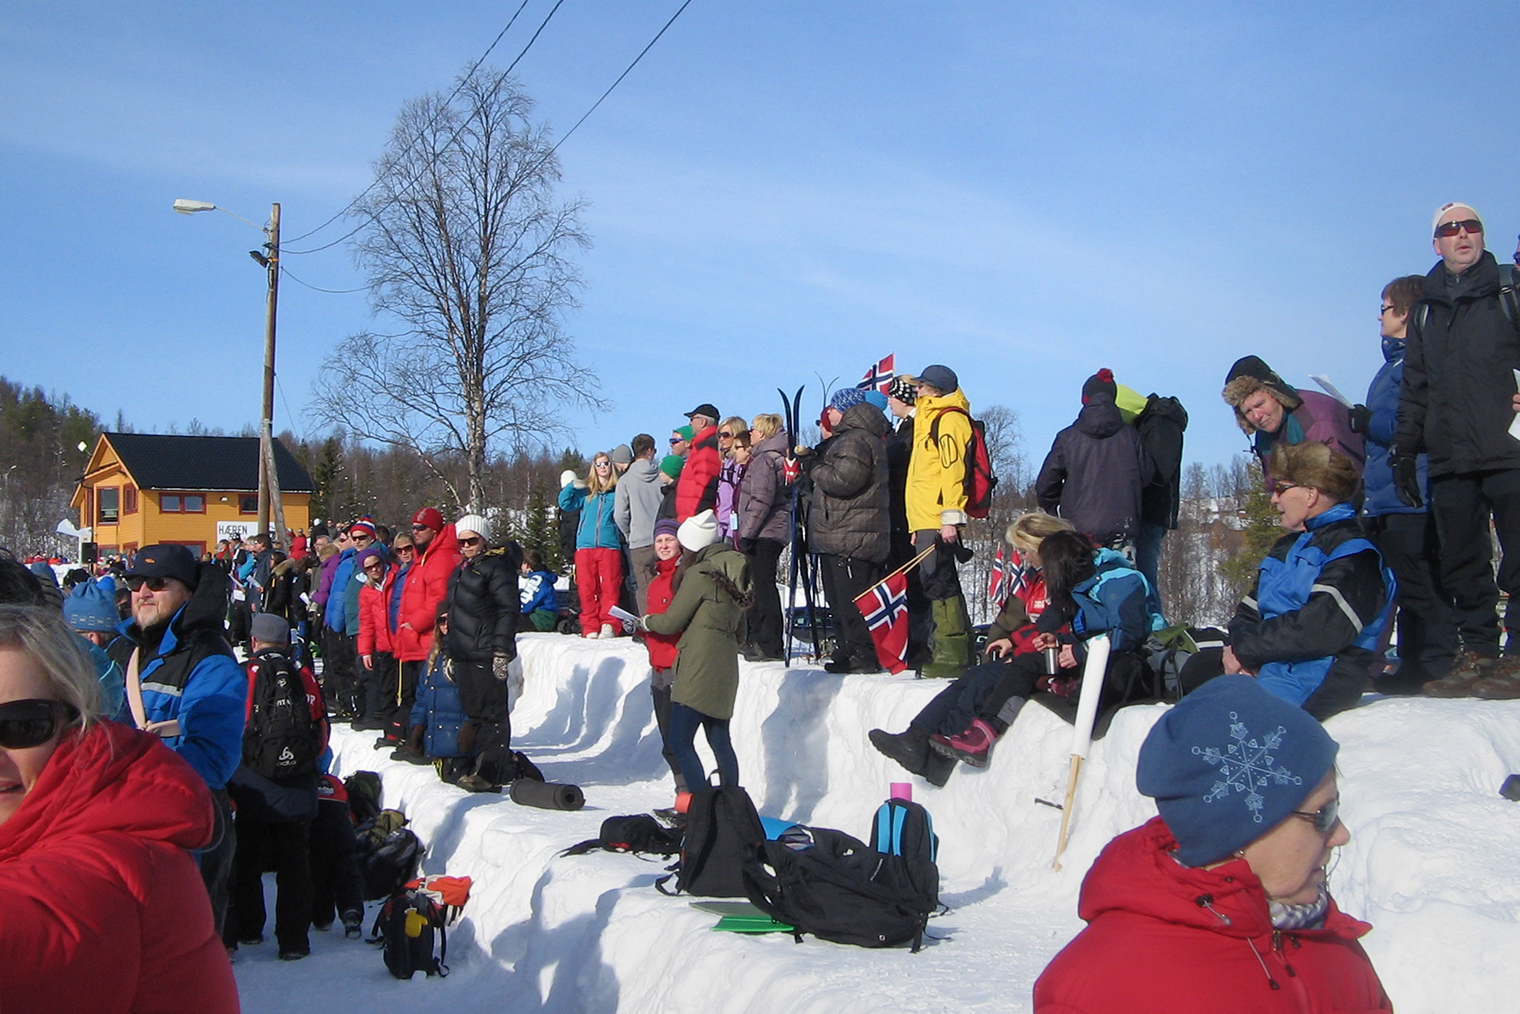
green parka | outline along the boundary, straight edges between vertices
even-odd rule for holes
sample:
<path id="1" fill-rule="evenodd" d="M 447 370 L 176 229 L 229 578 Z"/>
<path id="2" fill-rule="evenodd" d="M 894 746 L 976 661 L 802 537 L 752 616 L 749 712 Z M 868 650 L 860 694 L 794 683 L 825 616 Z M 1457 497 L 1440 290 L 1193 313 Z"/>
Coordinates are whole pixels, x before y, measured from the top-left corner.
<path id="1" fill-rule="evenodd" d="M 673 601 L 664 613 L 644 616 L 644 626 L 656 634 L 680 634 L 671 699 L 702 714 L 724 720 L 732 718 L 737 691 L 739 647 L 746 638 L 745 611 L 753 586 L 747 558 L 724 543 L 717 543 L 701 550 L 683 579 Z"/>

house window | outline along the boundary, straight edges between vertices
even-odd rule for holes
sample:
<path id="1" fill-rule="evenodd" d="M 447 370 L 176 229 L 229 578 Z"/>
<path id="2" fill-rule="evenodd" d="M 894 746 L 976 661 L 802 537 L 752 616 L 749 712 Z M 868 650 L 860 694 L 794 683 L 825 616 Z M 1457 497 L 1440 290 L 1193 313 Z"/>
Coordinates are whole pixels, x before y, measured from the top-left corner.
<path id="1" fill-rule="evenodd" d="M 83 525 L 87 527 L 91 525 L 94 514 L 94 503 L 93 490 L 87 487 L 83 492 L 82 516 L 81 519 Z"/>
<path id="2" fill-rule="evenodd" d="M 128 483 L 123 487 L 122 494 L 122 514 L 132 514 L 137 512 L 138 508 L 138 491 L 135 484 Z"/>
<path id="3" fill-rule="evenodd" d="M 192 493 L 172 494 L 165 493 L 160 495 L 160 513 L 205 513 L 205 494 Z"/>
<path id="4" fill-rule="evenodd" d="M 115 525 L 118 521 L 119 496 L 120 492 L 119 487 L 98 487 L 97 492 L 98 511 L 97 524 L 102 525 Z"/>
<path id="5" fill-rule="evenodd" d="M 239 513 L 249 515 L 256 515 L 258 507 L 258 497 L 256 494 L 252 495 L 245 494 L 240 496 L 239 501 Z"/>

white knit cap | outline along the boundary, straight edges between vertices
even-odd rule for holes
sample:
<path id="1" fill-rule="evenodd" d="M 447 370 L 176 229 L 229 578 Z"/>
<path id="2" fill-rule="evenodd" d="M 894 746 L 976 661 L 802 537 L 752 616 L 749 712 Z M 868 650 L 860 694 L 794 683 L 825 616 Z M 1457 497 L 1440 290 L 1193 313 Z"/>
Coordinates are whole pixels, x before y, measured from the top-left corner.
<path id="1" fill-rule="evenodd" d="M 468 514 L 459 518 L 455 523 L 456 533 L 461 533 L 466 531 L 473 532 L 482 537 L 485 542 L 491 542 L 491 524 L 485 517 L 475 514 Z"/>
<path id="2" fill-rule="evenodd" d="M 690 517 L 680 525 L 677 535 L 681 546 L 693 552 L 698 552 L 716 542 L 719 536 L 716 518 L 713 510 L 708 509 Z"/>

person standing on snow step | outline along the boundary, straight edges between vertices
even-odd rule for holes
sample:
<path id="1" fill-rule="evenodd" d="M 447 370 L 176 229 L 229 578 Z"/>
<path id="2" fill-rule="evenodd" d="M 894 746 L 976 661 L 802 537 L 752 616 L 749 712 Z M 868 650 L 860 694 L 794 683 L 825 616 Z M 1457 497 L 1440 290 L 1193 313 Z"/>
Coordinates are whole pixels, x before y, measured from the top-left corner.
<path id="1" fill-rule="evenodd" d="M 825 592 L 838 632 L 833 659 L 823 667 L 830 673 L 873 673 L 882 671 L 873 638 L 854 599 L 883 579 L 890 548 L 888 479 L 885 438 L 891 430 L 882 412 L 867 402 L 863 389 L 851 387 L 836 390 L 825 413 L 831 437 L 820 447 L 821 453 L 798 454 L 812 487 L 808 532 L 810 549 L 818 554 Z"/>
<path id="2" fill-rule="evenodd" d="M 414 513 L 410 526 L 414 550 L 413 561 L 401 590 L 395 625 L 395 653 L 400 665 L 399 694 L 391 714 L 387 734 L 399 742 L 406 736 L 417 687 L 430 652 L 435 617 L 447 594 L 449 579 L 461 559 L 455 526 L 445 523 L 440 510 L 425 506 Z"/>
<path id="3" fill-rule="evenodd" d="M 914 427 L 905 491 L 905 506 L 915 554 L 933 546 L 933 551 L 916 567 L 931 609 L 931 659 L 919 671 L 924 677 L 955 677 L 965 670 L 971 660 L 970 620 L 957 571 L 958 563 L 971 557 L 959 534 L 968 520 L 965 484 L 969 463 L 965 454 L 972 435 L 969 403 L 959 386 L 957 375 L 945 365 L 931 365 L 919 374 L 913 411 Z"/>
<path id="4" fill-rule="evenodd" d="M 576 541 L 575 570 L 580 602 L 582 636 L 588 638 L 614 638 L 621 632 L 621 624 L 614 621 L 610 610 L 618 604 L 623 582 L 622 536 L 615 519 L 616 488 L 618 481 L 610 456 L 605 452 L 597 452 L 592 459 L 592 467 L 587 480 L 577 479 L 561 489 L 558 500 L 561 511 L 579 511 L 580 518 Z"/>
<path id="5" fill-rule="evenodd" d="M 1397 420 L 1409 315 L 1424 290 L 1425 276 L 1413 275 L 1392 280 L 1382 291 L 1379 318 L 1382 349 L 1385 360 L 1369 386 L 1366 405 L 1354 406 L 1351 413 L 1352 430 L 1366 434 L 1368 458 L 1363 474 L 1365 496 L 1362 523 L 1369 539 L 1376 545 L 1397 579 L 1397 646 L 1399 662 L 1396 674 L 1374 674 L 1374 689 L 1386 694 L 1416 694 L 1429 682 L 1449 673 L 1459 645 L 1451 604 L 1440 575 L 1440 544 L 1434 516 L 1424 507 L 1411 507 L 1401 502 L 1396 491 L 1389 456 Z M 1427 505 L 1429 501 L 1428 457 L 1422 454 L 1417 457 L 1417 477 Z"/>
<path id="6" fill-rule="evenodd" d="M 681 546 L 696 555 L 665 612 L 644 615 L 642 627 L 658 635 L 680 634 L 675 657 L 669 744 L 689 788 L 707 784 L 708 779 L 693 743 L 698 726 L 704 729 L 718 767 L 722 785 L 739 785 L 738 761 L 731 745 L 729 724 L 733 714 L 739 677 L 738 650 L 745 636 L 745 612 L 750 603 L 752 581 L 748 563 L 743 556 L 718 540 L 715 514 L 708 509 L 680 524 L 677 535 Z"/>
<path id="7" fill-rule="evenodd" d="M 783 645 L 782 607 L 776 581 L 777 566 L 787 542 L 791 493 L 783 471 L 792 436 L 783 429 L 781 417 L 770 412 L 754 416 L 750 432 L 750 458 L 737 494 L 735 513 L 737 521 L 731 523 L 738 549 L 747 558 L 754 582 L 753 601 L 747 620 L 749 644 L 743 649 L 744 658 L 754 662 L 782 660 L 789 646 Z"/>
<path id="8" fill-rule="evenodd" d="M 1441 259 L 1426 276 L 1423 294 L 1410 316 L 1398 418 L 1390 460 L 1399 499 L 1414 507 L 1424 502 L 1415 455 L 1428 451 L 1431 507 L 1440 537 L 1443 581 L 1454 602 L 1461 647 L 1449 673 L 1422 689 L 1430 697 L 1479 696 L 1496 699 L 1520 699 L 1520 517 L 1520 443 L 1508 432 L 1520 407 L 1513 371 L 1520 368 L 1520 312 L 1511 320 L 1503 300 L 1504 281 L 1514 282 L 1514 272 L 1485 250 L 1484 227 L 1478 212 L 1463 202 L 1440 207 L 1433 221 L 1433 247 Z M 1497 607 L 1501 588 L 1508 598 L 1503 627 L 1507 634 L 1502 657 Z M 1496 585 L 1490 522 L 1501 547 Z M 1514 313 L 1513 291 L 1508 306 Z"/>
<path id="9" fill-rule="evenodd" d="M 510 723 L 507 706 L 509 665 L 516 656 L 516 634 L 521 605 L 517 580 L 522 550 L 509 539 L 501 547 L 491 548 L 491 523 L 483 516 L 471 514 L 459 518 L 455 524 L 462 561 L 449 578 L 446 610 L 449 622 L 444 641 L 468 720 L 459 733 L 459 753 L 477 757 L 472 771 L 460 776 L 455 784 L 472 792 L 495 791 L 516 773 L 510 752 Z"/>
<path id="10" fill-rule="evenodd" d="M 652 435 L 641 433 L 632 438 L 633 461 L 620 478 L 615 492 L 614 515 L 616 523 L 629 550 L 629 559 L 635 582 L 638 613 L 644 612 L 655 558 L 653 546 L 654 526 L 663 498 L 663 485 L 656 459 L 656 445 Z"/>
<path id="11" fill-rule="evenodd" d="M 1077 530 L 1088 535 L 1099 546 L 1115 550 L 1132 559 L 1140 528 L 1142 492 L 1155 476 L 1155 467 L 1136 429 L 1126 425 L 1115 403 L 1117 389 L 1112 372 L 1105 367 L 1085 381 L 1082 391 L 1082 408 L 1075 422 L 1058 433 L 1036 480 L 1036 492 L 1041 509 L 1069 520 Z"/>
<path id="12" fill-rule="evenodd" d="M 717 432 L 718 410 L 711 403 L 703 403 L 685 415 L 689 420 L 689 450 L 685 452 L 686 461 L 676 491 L 676 520 L 681 523 L 701 511 L 715 509 L 721 464 Z"/>

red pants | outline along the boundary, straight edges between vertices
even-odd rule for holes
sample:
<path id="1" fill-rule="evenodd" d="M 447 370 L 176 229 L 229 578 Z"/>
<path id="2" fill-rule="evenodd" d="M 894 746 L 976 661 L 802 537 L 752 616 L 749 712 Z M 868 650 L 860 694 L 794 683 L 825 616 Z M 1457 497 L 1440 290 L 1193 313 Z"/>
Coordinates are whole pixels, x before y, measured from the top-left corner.
<path id="1" fill-rule="evenodd" d="M 612 618 L 610 611 L 620 600 L 623 578 L 622 552 L 618 549 L 596 548 L 592 549 L 577 549 L 575 555 L 576 579 L 581 605 L 581 625 L 583 633 L 590 634 L 598 632 L 604 624 L 611 624 L 616 632 L 622 633 L 622 623 Z"/>

